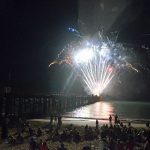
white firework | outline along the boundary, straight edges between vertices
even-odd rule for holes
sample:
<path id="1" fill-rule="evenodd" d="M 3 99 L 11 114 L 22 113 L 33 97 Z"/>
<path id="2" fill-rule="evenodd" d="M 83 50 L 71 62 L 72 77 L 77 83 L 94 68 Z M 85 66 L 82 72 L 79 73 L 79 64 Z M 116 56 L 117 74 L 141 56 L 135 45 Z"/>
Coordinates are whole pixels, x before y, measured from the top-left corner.
<path id="1" fill-rule="evenodd" d="M 100 96 L 111 81 L 120 71 L 122 68 L 126 67 L 135 71 L 138 72 L 138 71 L 129 61 L 133 52 L 129 49 L 125 48 L 124 47 L 121 43 L 116 43 L 112 41 L 107 37 L 106 38 L 102 35 L 99 32 L 99 37 L 93 40 L 94 39 L 82 39 L 78 42 L 77 42 L 70 44 L 58 54 L 58 57 L 52 62 L 51 62 L 49 66 L 56 64 L 62 64 L 64 63 L 70 65 L 80 77 L 83 84 L 88 93 L 95 95 Z"/>
<path id="2" fill-rule="evenodd" d="M 97 48 L 97 47 L 93 45 L 88 49 L 86 47 L 86 52 L 85 49 L 78 51 L 78 52 L 74 57 L 76 65 L 76 67 L 84 84 L 85 87 L 87 87 L 89 93 L 95 95 L 99 96 L 107 86 L 115 75 L 116 71 L 116 70 L 111 63 L 113 62 L 109 60 L 108 57 L 110 51 L 107 45 L 108 44 L 103 43 L 102 46 Z"/>

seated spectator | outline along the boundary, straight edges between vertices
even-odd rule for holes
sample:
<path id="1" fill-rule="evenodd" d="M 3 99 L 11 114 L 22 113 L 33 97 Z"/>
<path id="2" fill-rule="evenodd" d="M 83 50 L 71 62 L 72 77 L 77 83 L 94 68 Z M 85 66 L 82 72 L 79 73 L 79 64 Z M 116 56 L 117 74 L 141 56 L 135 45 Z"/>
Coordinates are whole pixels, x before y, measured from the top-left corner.
<path id="1" fill-rule="evenodd" d="M 144 145 L 144 150 L 150 150 L 150 139 L 147 139 Z"/>
<path id="2" fill-rule="evenodd" d="M 90 146 L 84 146 L 82 150 L 91 150 Z"/>
<path id="3" fill-rule="evenodd" d="M 133 140 L 129 140 L 126 145 L 126 149 L 129 150 L 134 150 L 134 144 Z"/>
<path id="4" fill-rule="evenodd" d="M 88 135 L 88 140 L 94 140 L 94 133 L 92 128 L 90 127 L 89 126 Z"/>
<path id="5" fill-rule="evenodd" d="M 24 141 L 23 136 L 22 138 L 21 134 L 17 134 L 19 135 L 16 137 L 16 143 L 18 144 L 22 144 Z"/>
<path id="6" fill-rule="evenodd" d="M 31 126 L 30 125 L 29 122 L 25 120 L 24 122 L 24 126 L 27 127 Z"/>
<path id="7" fill-rule="evenodd" d="M 36 150 L 37 148 L 37 144 L 33 138 L 31 138 L 29 144 L 29 150 Z"/>
<path id="8" fill-rule="evenodd" d="M 42 131 L 39 127 L 37 131 L 37 136 L 40 137 L 38 136 L 42 136 Z"/>
<path id="9" fill-rule="evenodd" d="M 110 150 L 116 150 L 116 144 L 114 139 L 110 139 L 109 146 Z"/>
<path id="10" fill-rule="evenodd" d="M 60 136 L 61 141 L 66 141 L 67 136 L 66 131 L 63 131 L 63 132 Z"/>
<path id="11" fill-rule="evenodd" d="M 75 143 L 79 143 L 81 139 L 81 137 L 79 133 L 80 132 L 78 132 L 74 135 L 73 140 Z"/>
<path id="12" fill-rule="evenodd" d="M 54 136 L 53 134 L 52 139 L 53 143 L 55 141 L 59 141 L 60 140 L 60 136 L 58 132 L 58 130 L 57 130 L 54 132 Z"/>
<path id="13" fill-rule="evenodd" d="M 120 122 L 120 126 L 123 127 L 123 122 Z"/>
<path id="14" fill-rule="evenodd" d="M 37 144 L 38 150 L 41 150 L 42 148 L 43 142 L 42 144 L 42 139 L 39 139 L 37 142 Z"/>
<path id="15" fill-rule="evenodd" d="M 69 130 L 73 130 L 73 124 L 71 124 L 66 128 Z"/>
<path id="16" fill-rule="evenodd" d="M 100 138 L 100 130 L 99 129 L 95 129 L 95 138 L 98 139 Z"/>
<path id="17" fill-rule="evenodd" d="M 46 142 L 43 142 L 43 143 L 40 150 L 48 150 L 48 147 Z"/>
<path id="18" fill-rule="evenodd" d="M 60 147 L 57 148 L 57 150 L 67 150 L 64 145 L 63 142 Z"/>
<path id="19" fill-rule="evenodd" d="M 124 143 L 119 140 L 118 141 L 116 146 L 116 150 L 123 150 L 124 148 Z"/>
<path id="20" fill-rule="evenodd" d="M 29 132 L 29 135 L 32 136 L 33 136 L 34 132 L 32 128 L 30 127 L 28 128 Z"/>
<path id="21" fill-rule="evenodd" d="M 13 136 L 9 136 L 8 139 L 8 143 L 14 145 L 12 144 L 16 144 L 16 140 Z"/>

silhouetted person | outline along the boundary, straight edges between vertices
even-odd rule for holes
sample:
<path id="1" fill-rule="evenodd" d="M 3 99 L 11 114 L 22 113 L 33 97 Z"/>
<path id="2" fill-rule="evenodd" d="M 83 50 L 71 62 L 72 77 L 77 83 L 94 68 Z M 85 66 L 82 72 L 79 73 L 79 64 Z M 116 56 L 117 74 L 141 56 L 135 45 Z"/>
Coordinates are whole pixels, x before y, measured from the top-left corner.
<path id="1" fill-rule="evenodd" d="M 118 142 L 116 146 L 116 149 L 119 150 L 123 150 L 124 148 L 124 146 L 123 141 L 122 143 L 119 139 Z"/>
<path id="2" fill-rule="evenodd" d="M 64 145 L 63 142 L 60 147 L 56 149 L 59 150 L 67 150 Z"/>
<path id="3" fill-rule="evenodd" d="M 97 119 L 96 120 L 96 129 L 98 129 L 99 125 L 99 123 Z"/>
<path id="4" fill-rule="evenodd" d="M 42 140 L 43 139 L 40 139 L 37 144 L 38 150 L 41 150 L 43 145 Z"/>
<path id="5" fill-rule="evenodd" d="M 73 140 L 75 143 L 79 143 L 81 139 L 79 132 L 78 132 L 74 135 Z"/>
<path id="6" fill-rule="evenodd" d="M 29 150 L 36 150 L 37 148 L 37 143 L 33 140 L 35 139 L 31 138 L 30 142 L 29 145 L 30 143 Z"/>
<path id="7" fill-rule="evenodd" d="M 22 144 L 24 141 L 24 140 L 20 133 L 19 133 L 17 137 L 16 136 L 16 141 L 18 144 Z"/>
<path id="8" fill-rule="evenodd" d="M 4 140 L 8 138 L 8 122 L 6 117 L 2 123 L 1 128 L 1 138 Z"/>
<path id="9" fill-rule="evenodd" d="M 60 128 L 62 125 L 62 117 L 60 116 L 58 116 L 58 121 L 57 126 Z"/>
<path id="10" fill-rule="evenodd" d="M 126 144 L 126 146 L 127 150 L 134 150 L 134 141 L 133 140 L 129 140 Z"/>
<path id="11" fill-rule="evenodd" d="M 115 149 L 116 145 L 116 144 L 114 140 L 112 138 L 109 143 L 109 146 L 110 150 L 115 150 L 116 148 Z"/>
<path id="12" fill-rule="evenodd" d="M 37 131 L 37 136 L 42 136 L 42 131 L 39 127 Z"/>
<path id="13" fill-rule="evenodd" d="M 54 120 L 54 124 L 57 125 L 58 123 L 58 118 L 55 113 Z"/>
<path id="14" fill-rule="evenodd" d="M 128 125 L 128 127 L 131 127 L 131 122 L 129 122 Z"/>
<path id="15" fill-rule="evenodd" d="M 110 114 L 109 119 L 109 123 L 112 124 L 112 116 Z"/>
<path id="16" fill-rule="evenodd" d="M 115 124 L 119 123 L 118 122 L 118 117 L 116 113 L 115 118 Z"/>
<path id="17" fill-rule="evenodd" d="M 67 135 L 65 129 L 62 134 L 60 136 L 61 141 L 66 141 L 66 139 Z"/>
<path id="18" fill-rule="evenodd" d="M 53 124 L 53 120 L 54 118 L 52 113 L 50 116 L 50 122 L 51 126 Z"/>
<path id="19" fill-rule="evenodd" d="M 148 120 L 146 123 L 146 127 L 150 128 L 149 127 L 149 123 L 150 124 Z"/>
<path id="20" fill-rule="evenodd" d="M 32 136 L 33 136 L 34 132 L 32 128 L 30 127 L 28 128 L 29 132 L 29 135 Z"/>
<path id="21" fill-rule="evenodd" d="M 144 150 L 150 150 L 150 140 L 149 137 L 146 141 L 146 142 L 144 146 Z"/>
<path id="22" fill-rule="evenodd" d="M 23 130 L 23 121 L 19 116 L 17 124 L 17 131 L 19 135 Z"/>

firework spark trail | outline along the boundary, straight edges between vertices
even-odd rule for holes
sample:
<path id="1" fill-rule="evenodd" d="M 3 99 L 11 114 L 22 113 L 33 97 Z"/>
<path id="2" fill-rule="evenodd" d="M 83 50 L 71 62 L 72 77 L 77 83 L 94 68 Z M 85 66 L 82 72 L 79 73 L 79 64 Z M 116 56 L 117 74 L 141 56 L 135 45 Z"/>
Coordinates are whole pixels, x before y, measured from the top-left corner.
<path id="1" fill-rule="evenodd" d="M 89 61 L 88 63 L 83 65 L 81 63 L 80 66 L 78 68 L 79 72 L 81 72 L 81 77 L 84 84 L 87 87 L 90 94 L 97 95 L 99 96 L 107 86 L 113 78 L 115 75 L 115 68 L 113 68 L 111 67 L 111 63 L 106 59 L 101 56 L 100 51 L 96 51 L 96 53 L 95 58 Z"/>
<path id="2" fill-rule="evenodd" d="M 73 43 L 69 45 L 58 54 L 57 57 L 49 66 L 50 67 L 54 64 L 67 64 L 71 66 L 80 77 L 85 87 L 86 90 L 87 88 L 88 93 L 99 96 L 105 89 L 114 77 L 118 74 L 120 69 L 126 67 L 135 71 L 138 72 L 138 71 L 129 61 L 130 55 L 132 55 L 132 52 L 128 51 L 128 49 L 123 47 L 123 45 L 119 43 L 115 43 L 112 41 L 107 37 L 106 38 L 102 35 L 99 33 L 99 38 L 94 41 L 89 39 L 83 39 L 76 43 Z M 73 31 L 77 33 L 77 31 L 72 29 L 70 29 L 73 33 Z"/>

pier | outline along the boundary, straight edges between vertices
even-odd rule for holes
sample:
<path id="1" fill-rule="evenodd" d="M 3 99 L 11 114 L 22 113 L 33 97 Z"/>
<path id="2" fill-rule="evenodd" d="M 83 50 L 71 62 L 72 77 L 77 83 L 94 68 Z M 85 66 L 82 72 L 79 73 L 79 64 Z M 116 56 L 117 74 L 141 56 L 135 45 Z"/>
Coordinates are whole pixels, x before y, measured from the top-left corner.
<path id="1" fill-rule="evenodd" d="M 36 118 L 44 116 L 47 116 L 52 113 L 62 114 L 67 111 L 72 110 L 76 108 L 94 103 L 100 100 L 100 97 L 94 96 L 77 96 L 73 95 L 55 94 L 44 96 L 46 95 L 28 95 L 24 96 L 18 95 L 7 95 L 0 96 L 0 115 L 5 115 L 10 116 L 10 115 L 23 117 L 28 118 L 32 118 L 36 117 Z"/>

